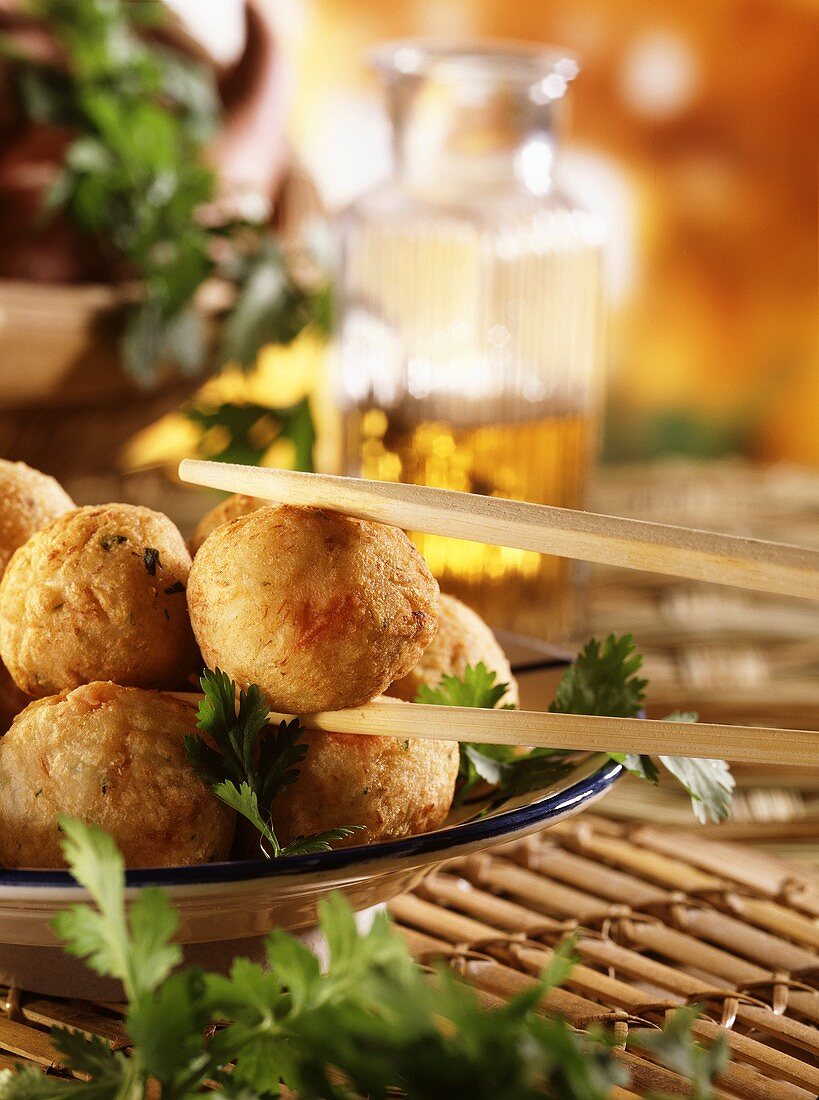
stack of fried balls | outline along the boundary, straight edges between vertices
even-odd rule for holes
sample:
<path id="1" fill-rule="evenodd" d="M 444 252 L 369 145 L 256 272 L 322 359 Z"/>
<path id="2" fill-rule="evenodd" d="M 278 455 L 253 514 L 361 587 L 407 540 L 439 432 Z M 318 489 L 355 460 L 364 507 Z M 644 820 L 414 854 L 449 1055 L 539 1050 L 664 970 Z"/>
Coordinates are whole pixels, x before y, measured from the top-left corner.
<path id="1" fill-rule="evenodd" d="M 211 862 L 245 855 L 232 811 L 195 775 L 183 739 L 196 730 L 196 702 L 173 693 L 191 693 L 202 666 L 221 669 L 240 685 L 258 684 L 274 710 L 296 715 L 357 706 L 384 692 L 412 702 L 420 688 L 481 661 L 511 687 L 507 701 L 516 701 L 516 687 L 506 658 L 486 624 L 461 602 L 440 593 L 422 556 L 400 529 L 313 508 L 268 505 L 248 497 L 232 497 L 202 518 L 191 543 L 195 558 L 169 517 L 145 507 L 127 504 L 77 507 L 55 480 L 20 463 L 0 463 L 0 868 L 63 866 L 58 818 L 65 812 L 102 827 L 114 837 L 129 867 L 159 867 Z M 267 808 L 282 842 L 352 822 L 366 827 L 338 845 L 406 836 L 439 827 L 450 812 L 458 770 L 457 743 L 306 731 L 307 752 L 296 781 Z"/>

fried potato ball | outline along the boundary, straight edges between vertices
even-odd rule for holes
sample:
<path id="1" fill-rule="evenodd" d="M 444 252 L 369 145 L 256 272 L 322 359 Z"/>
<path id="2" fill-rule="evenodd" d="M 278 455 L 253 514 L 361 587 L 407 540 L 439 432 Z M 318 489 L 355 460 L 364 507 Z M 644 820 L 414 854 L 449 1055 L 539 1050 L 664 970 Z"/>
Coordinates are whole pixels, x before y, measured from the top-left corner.
<path id="1" fill-rule="evenodd" d="M 197 653 L 186 606 L 186 586 L 191 559 L 179 531 L 166 516 L 143 507 L 121 504 L 79 508 L 57 519 L 15 552 L 0 583 L 0 654 L 18 688 L 39 698 L 97 680 L 112 680 L 126 686 L 176 688 L 195 667 Z"/>
<path id="2" fill-rule="evenodd" d="M 0 743 L 0 865 L 11 867 L 63 867 L 57 816 L 65 812 L 104 829 L 114 837 L 129 867 L 188 865 L 227 858 L 235 824 L 233 811 L 216 799 L 194 772 L 187 759 L 183 737 L 196 729 L 194 707 L 168 695 L 105 683 L 93 683 L 30 704 L 16 719 Z"/>
<path id="3" fill-rule="evenodd" d="M 405 676 L 391 685 L 386 693 L 411 702 L 415 700 L 421 686 L 436 687 L 444 675 L 462 675 L 468 665 L 474 666 L 481 662 L 491 671 L 496 672 L 496 683 L 507 683 L 510 687 L 500 703 L 519 703 L 518 686 L 507 658 L 492 631 L 476 612 L 454 597 L 442 593 L 440 597 L 438 631 L 430 646 L 425 650 L 419 663 Z"/>
<path id="4" fill-rule="evenodd" d="M 336 848 L 423 833 L 442 826 L 451 808 L 459 764 L 459 748 L 456 742 L 307 731 L 299 738 L 308 744 L 308 754 L 299 766 L 299 779 L 273 801 L 272 819 L 278 838 L 285 844 L 300 836 L 320 832 L 344 825 L 363 825 L 367 829 L 333 844 Z"/>
<path id="5" fill-rule="evenodd" d="M 5 569 L 13 553 L 36 532 L 61 515 L 75 507 L 72 500 L 55 479 L 20 462 L 15 463 L 0 458 L 0 576 Z"/>
<path id="6" fill-rule="evenodd" d="M 195 554 L 210 533 L 218 527 L 231 520 L 248 514 L 263 507 L 275 507 L 271 502 L 240 494 L 235 494 L 222 501 L 204 515 L 197 525 L 190 543 L 191 553 Z"/>
<path id="7" fill-rule="evenodd" d="M 375 696 L 414 667 L 436 632 L 438 587 L 421 556 L 400 529 L 311 508 L 283 506 L 276 509 L 261 509 L 217 528 L 199 549 L 190 572 L 188 600 L 193 628 L 207 666 L 222 669 L 243 686 L 254 682 L 267 694 L 274 709 L 297 714 L 359 705 Z"/>

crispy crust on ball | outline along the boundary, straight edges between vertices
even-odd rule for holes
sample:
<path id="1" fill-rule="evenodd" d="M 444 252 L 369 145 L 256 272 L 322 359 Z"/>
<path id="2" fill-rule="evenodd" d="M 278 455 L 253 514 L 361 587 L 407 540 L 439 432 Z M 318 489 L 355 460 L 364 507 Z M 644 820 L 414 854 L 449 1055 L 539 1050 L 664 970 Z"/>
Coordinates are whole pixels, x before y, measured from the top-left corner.
<path id="1" fill-rule="evenodd" d="M 55 479 L 21 462 L 16 463 L 0 459 L 0 574 L 1 576 L 14 552 L 36 532 L 46 526 L 55 519 L 75 507 L 72 500 Z"/>
<path id="2" fill-rule="evenodd" d="M 80 508 L 61 517 L 35 535 L 15 553 L 0 584 L 0 655 L 17 685 L 31 696 L 42 697 L 97 680 L 112 680 L 125 686 L 177 688 L 196 665 L 197 654 L 188 616 L 185 593 L 191 558 L 177 529 L 166 516 L 143 507 L 121 504 Z"/>
<path id="3" fill-rule="evenodd" d="M 437 623 L 438 586 L 421 556 L 399 529 L 317 509 L 284 506 L 277 509 L 262 509 L 217 528 L 202 545 L 191 569 L 188 599 L 194 631 L 207 666 L 222 669 L 242 685 L 256 682 L 268 696 L 274 709 L 296 714 L 355 706 L 373 697 L 412 668 L 434 636 Z"/>
<path id="4" fill-rule="evenodd" d="M 241 494 L 235 494 L 222 501 L 205 514 L 198 523 L 190 542 L 191 555 L 194 555 L 211 532 L 223 524 L 264 507 L 276 507 L 269 502 Z"/>
<path id="5" fill-rule="evenodd" d="M 461 676 L 468 665 L 476 666 L 480 661 L 491 671 L 496 673 L 497 683 L 509 683 L 509 689 L 501 702 L 519 704 L 518 686 L 506 656 L 490 628 L 473 610 L 456 598 L 442 593 L 440 597 L 438 631 L 433 641 L 424 652 L 419 663 L 405 676 L 391 685 L 386 693 L 411 702 L 415 701 L 420 686 L 436 687 L 444 675 Z"/>
<path id="6" fill-rule="evenodd" d="M 96 682 L 31 704 L 16 719 L 0 743 L 0 864 L 9 867 L 63 867 L 57 816 L 66 813 L 102 827 L 114 837 L 129 867 L 186 865 L 228 858 L 234 826 L 234 813 L 218 801 L 195 774 L 186 757 L 183 736 L 195 730 L 195 713 L 191 705 L 163 694 Z"/>
<path id="7" fill-rule="evenodd" d="M 278 837 L 284 844 L 302 836 L 346 825 L 365 825 L 366 832 L 354 832 L 351 837 L 334 843 L 333 847 L 343 847 L 422 833 L 442 826 L 450 810 L 459 766 L 459 750 L 457 742 L 408 739 L 306 731 L 299 739 L 308 745 L 308 754 L 300 765 L 299 779 L 274 800 L 271 817 Z"/>

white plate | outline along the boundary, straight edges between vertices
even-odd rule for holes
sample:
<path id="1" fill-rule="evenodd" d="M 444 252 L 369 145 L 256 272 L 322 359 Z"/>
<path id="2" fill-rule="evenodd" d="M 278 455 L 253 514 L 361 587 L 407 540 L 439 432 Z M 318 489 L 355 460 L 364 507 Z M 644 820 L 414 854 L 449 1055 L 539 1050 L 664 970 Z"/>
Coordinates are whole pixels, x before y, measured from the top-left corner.
<path id="1" fill-rule="evenodd" d="M 601 797 L 621 775 L 622 767 L 601 754 L 578 758 L 567 775 L 541 790 L 493 810 L 484 802 L 455 810 L 448 823 L 439 830 L 402 839 L 277 860 L 247 860 L 194 866 L 135 870 L 127 873 L 128 894 L 132 897 L 145 885 L 159 885 L 165 889 L 180 915 L 179 942 L 185 946 L 186 961 L 223 970 L 237 954 L 258 957 L 265 934 L 273 928 L 308 931 L 314 923 L 317 903 L 334 890 L 342 893 L 357 912 L 364 913 L 417 885 L 433 868 L 454 857 L 468 855 L 499 843 L 519 839 L 575 814 Z M 55 914 L 70 904 L 89 900 L 67 871 L 0 869 L 0 981 L 44 994 L 110 999 L 119 995 L 115 984 L 94 977 L 82 964 L 62 953 L 50 926 Z M 510 643 L 525 705 L 544 705 L 543 679 L 566 660 L 552 649 Z M 533 688 L 539 704 L 530 702 Z"/>

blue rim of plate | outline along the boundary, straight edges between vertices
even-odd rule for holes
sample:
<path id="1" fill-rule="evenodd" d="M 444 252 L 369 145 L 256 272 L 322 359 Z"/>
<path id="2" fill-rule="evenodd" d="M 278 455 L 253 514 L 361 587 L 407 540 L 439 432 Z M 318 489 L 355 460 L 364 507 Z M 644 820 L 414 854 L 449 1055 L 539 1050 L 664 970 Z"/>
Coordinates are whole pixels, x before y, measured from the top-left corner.
<path id="1" fill-rule="evenodd" d="M 498 841 L 529 826 L 544 824 L 606 792 L 625 770 L 621 764 L 608 760 L 590 774 L 577 782 L 526 805 L 411 837 L 314 854 L 285 857 L 277 860 L 243 860 L 181 867 L 136 869 L 126 873 L 127 887 L 216 885 L 300 875 L 315 872 L 342 871 L 377 860 L 436 854 L 456 846 L 483 841 Z M 77 882 L 68 871 L 46 870 L 0 870 L 0 887 L 77 887 Z"/>

